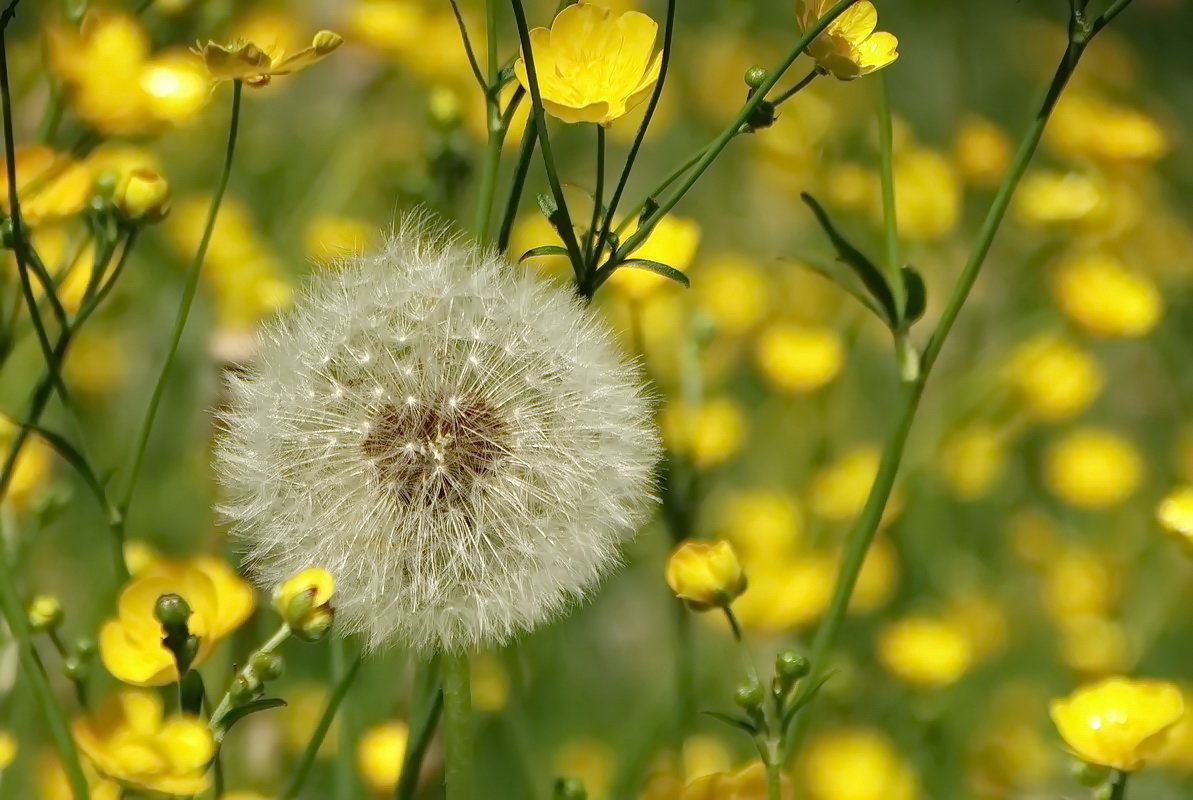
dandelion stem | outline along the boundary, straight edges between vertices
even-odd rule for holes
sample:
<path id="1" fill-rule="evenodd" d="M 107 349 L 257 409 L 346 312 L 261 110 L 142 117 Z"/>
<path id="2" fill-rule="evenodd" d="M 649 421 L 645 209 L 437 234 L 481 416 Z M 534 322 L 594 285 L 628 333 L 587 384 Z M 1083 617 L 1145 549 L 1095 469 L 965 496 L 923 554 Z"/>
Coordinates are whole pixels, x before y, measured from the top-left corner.
<path id="1" fill-rule="evenodd" d="M 322 714 L 284 791 L 279 800 L 293 800 L 301 790 L 312 766 L 342 703 L 353 683 L 363 662 L 363 653 L 359 653 L 347 670 L 336 683 L 332 692 L 328 699 Z"/>
<path id="2" fill-rule="evenodd" d="M 887 73 L 884 69 L 878 76 L 878 125 L 883 216 L 886 252 L 885 266 L 887 282 L 894 300 L 895 318 L 902 318 L 906 294 L 904 282 L 900 273 L 901 268 L 893 162 L 893 126 Z"/>
<path id="3" fill-rule="evenodd" d="M 64 767 L 74 800 L 89 800 L 90 791 L 71 736 L 66 716 L 56 699 L 43 665 L 34 645 L 24 609 L 17 595 L 12 571 L 8 562 L 4 544 L 0 541 L 0 609 L 16 642 L 20 665 Z"/>
<path id="4" fill-rule="evenodd" d="M 865 504 L 846 542 L 844 556 L 831 602 L 813 640 L 811 655 L 812 672 L 802 683 L 797 702 L 805 698 L 828 672 L 828 657 L 839 634 L 858 575 L 887 505 L 927 380 L 980 272 L 1016 190 L 1038 147 L 1051 114 L 1090 40 L 1090 36 L 1071 30 L 1070 40 L 1039 110 L 1026 131 L 1010 167 L 1000 185 L 976 237 L 966 264 L 936 325 L 922 355 L 919 374 L 914 381 L 904 383 L 895 425 L 883 450 L 878 471 Z M 784 745 L 785 755 L 792 754 L 806 728 L 808 716 L 806 712 L 796 715 L 793 728 Z"/>
<path id="5" fill-rule="evenodd" d="M 176 357 L 197 289 L 202 266 L 214 229 L 220 205 L 228 184 L 238 134 L 243 83 L 236 79 L 233 83 L 232 109 L 223 167 L 210 204 L 206 224 L 189 271 L 165 359 L 157 379 L 135 443 L 127 485 L 119 505 L 123 525 L 131 503 L 153 425 L 175 357 Z"/>
<path id="6" fill-rule="evenodd" d="M 442 670 L 444 709 L 444 726 L 446 738 L 445 772 L 446 800 L 473 800 L 473 724 L 471 710 L 470 668 L 468 655 L 462 652 L 445 652 L 442 657 Z"/>
<path id="7" fill-rule="evenodd" d="M 804 33 L 776 67 L 769 71 L 767 77 L 728 125 L 704 151 L 692 171 L 684 180 L 616 251 L 610 258 L 611 263 L 619 263 L 645 239 L 656 224 L 681 200 L 740 130 L 750 117 L 765 100 L 766 94 L 774 87 L 809 44 L 839 16 L 858 0 L 840 0 Z"/>

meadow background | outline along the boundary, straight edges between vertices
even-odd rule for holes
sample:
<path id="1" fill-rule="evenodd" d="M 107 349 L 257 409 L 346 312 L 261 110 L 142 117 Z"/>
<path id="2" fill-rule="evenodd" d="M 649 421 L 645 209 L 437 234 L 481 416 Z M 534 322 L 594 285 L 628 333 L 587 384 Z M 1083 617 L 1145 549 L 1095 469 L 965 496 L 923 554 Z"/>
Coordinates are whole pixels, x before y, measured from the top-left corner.
<path id="1" fill-rule="evenodd" d="M 1193 628 L 1188 516 L 1166 527 L 1156 517 L 1164 497 L 1193 479 L 1193 149 L 1193 69 L 1187 53 L 1193 6 L 1182 0 L 1138 0 L 1090 50 L 1018 195 L 984 272 L 932 379 L 883 529 L 865 567 L 836 661 L 792 767 L 798 797 L 824 800 L 1081 797 L 1047 705 L 1085 681 L 1121 672 L 1167 678 L 1193 690 Z M 54 51 L 48 32 L 78 0 L 26 2 L 8 34 L 18 145 L 35 142 L 47 99 L 72 68 L 114 77 L 85 110 L 69 101 L 50 143 L 88 169 L 129 159 L 155 164 L 171 183 L 171 214 L 144 234 L 116 291 L 80 337 L 64 371 L 77 392 L 81 429 L 102 470 L 119 467 L 144 410 L 224 151 L 228 92 L 180 81 L 147 111 L 128 95 L 148 60 L 211 38 L 300 47 L 321 27 L 344 34 L 346 45 L 312 69 L 245 93 L 240 144 L 192 315 L 151 442 L 127 530 L 134 543 L 172 557 L 211 552 L 239 560 L 217 514 L 210 452 L 223 375 L 252 359 L 254 325 L 287 306 L 295 286 L 341 252 L 370 247 L 405 210 L 426 205 L 467 228 L 483 139 L 483 110 L 447 3 L 428 0 L 94 3 L 112 36 Z M 897 374 L 883 326 L 810 267 L 834 257 L 799 193 L 812 192 L 866 251 L 882 251 L 874 77 L 846 83 L 822 77 L 782 108 L 774 126 L 740 138 L 649 240 L 650 256 L 686 271 L 693 286 L 615 278 L 596 300 L 656 382 L 664 436 L 699 480 L 686 511 L 693 535 L 734 541 L 752 584 L 735 607 L 763 664 L 786 645 L 802 649 L 828 603 L 845 533 L 865 497 L 891 417 Z M 626 566 L 576 612 L 476 662 L 481 796 L 547 798 L 556 775 L 581 776 L 592 798 L 639 798 L 654 771 L 674 771 L 678 746 L 688 775 L 733 768 L 752 757 L 748 740 L 697 710 L 729 711 L 742 673 L 725 624 L 713 614 L 680 622 L 662 570 L 674 533 L 658 518 L 625 551 Z M 901 58 L 884 72 L 893 99 L 900 230 L 906 259 L 924 274 L 934 320 L 987 203 L 1065 43 L 1063 0 L 888 0 L 879 4 L 882 28 L 899 36 Z M 746 69 L 773 63 L 797 36 L 793 2 L 682 0 L 669 81 L 628 195 L 636 199 L 724 126 L 744 101 Z M 54 594 L 66 609 L 62 638 L 94 637 L 118 593 L 104 520 L 75 474 L 45 446 L 3 508 L 5 545 L 19 557 L 20 595 Z M 271 687 L 291 705 L 255 716 L 232 732 L 224 750 L 229 789 L 273 797 L 316 722 L 334 662 L 346 663 L 358 644 L 333 638 L 285 645 L 286 674 Z M 303 796 L 343 798 L 390 794 L 395 745 L 375 727 L 407 718 L 414 665 L 397 649 L 368 658 Z M 23 690 L 10 640 L 0 634 L 0 722 L 17 744 L 0 780 L 3 798 L 62 798 L 31 694 Z M 1151 800 L 1186 797 L 1193 791 L 1193 726 L 1180 727 L 1168 752 L 1133 783 L 1133 793 Z M 31 335 L 13 341 L 0 381 L 0 408 L 17 418 L 43 365 Z M 592 132 L 551 122 L 563 179 L 580 199 L 592 187 Z M 222 643 L 202 669 L 212 687 L 277 625 L 264 599 L 259 613 Z M 533 200 L 546 186 L 536 159 L 510 244 L 512 257 L 555 239 Z M 50 211 L 33 232 L 38 248 L 65 255 L 78 240 L 77 214 Z M 693 700 L 676 709 L 677 624 L 689 626 Z M 636 129 L 634 114 L 610 129 L 612 164 Z M 531 25 L 549 25 L 554 3 L 528 3 Z M 44 655 L 65 704 L 74 701 L 49 648 Z M 96 660 L 90 679 L 96 697 L 115 684 Z M 481 31 L 484 10 L 475 1 L 461 3 L 469 24 Z M 550 257 L 522 266 L 567 278 Z M 6 304 L 15 295 L 15 269 L 0 275 Z M 516 53 L 513 27 L 500 31 L 507 54 Z M 633 6 L 662 20 L 662 3 Z"/>

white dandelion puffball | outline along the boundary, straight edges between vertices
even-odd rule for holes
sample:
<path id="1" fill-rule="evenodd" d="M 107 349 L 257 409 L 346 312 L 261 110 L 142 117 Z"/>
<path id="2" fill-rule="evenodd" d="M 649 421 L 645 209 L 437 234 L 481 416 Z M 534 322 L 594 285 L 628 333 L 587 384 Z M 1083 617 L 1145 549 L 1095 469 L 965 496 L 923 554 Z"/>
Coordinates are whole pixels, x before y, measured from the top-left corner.
<path id="1" fill-rule="evenodd" d="M 314 277 L 289 314 L 262 330 L 256 363 L 247 374 L 231 378 L 231 401 L 217 453 L 217 467 L 228 496 L 224 511 L 247 546 L 251 569 L 264 586 L 273 585 L 310 566 L 324 566 L 336 579 L 337 626 L 366 636 L 371 647 L 397 640 L 416 651 L 455 649 L 497 642 L 537 625 L 585 593 L 619 561 L 619 544 L 630 537 L 652 504 L 652 470 L 659 453 L 647 396 L 636 370 L 622 358 L 608 329 L 564 289 L 519 272 L 506 262 L 416 223 L 395 236 L 375 254 L 354 257 Z"/>

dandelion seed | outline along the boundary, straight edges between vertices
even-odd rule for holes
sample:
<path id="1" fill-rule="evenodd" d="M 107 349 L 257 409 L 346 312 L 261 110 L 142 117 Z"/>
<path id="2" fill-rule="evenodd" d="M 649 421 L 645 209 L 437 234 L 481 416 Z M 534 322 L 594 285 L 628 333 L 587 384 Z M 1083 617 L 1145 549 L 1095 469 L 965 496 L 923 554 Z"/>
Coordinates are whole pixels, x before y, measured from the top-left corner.
<path id="1" fill-rule="evenodd" d="M 255 372 L 233 379 L 233 399 L 217 460 L 230 497 L 225 511 L 249 547 L 249 559 L 261 583 L 273 586 L 311 564 L 321 564 L 336 578 L 337 628 L 363 633 L 374 647 L 396 639 L 415 650 L 452 649 L 500 641 L 533 627 L 586 593 L 617 561 L 617 545 L 629 536 L 650 503 L 651 471 L 659 449 L 637 373 L 618 356 L 611 334 L 563 289 L 511 272 L 506 264 L 416 224 L 406 228 L 374 255 L 348 257 L 339 269 L 320 273 L 290 314 L 265 330 Z"/>

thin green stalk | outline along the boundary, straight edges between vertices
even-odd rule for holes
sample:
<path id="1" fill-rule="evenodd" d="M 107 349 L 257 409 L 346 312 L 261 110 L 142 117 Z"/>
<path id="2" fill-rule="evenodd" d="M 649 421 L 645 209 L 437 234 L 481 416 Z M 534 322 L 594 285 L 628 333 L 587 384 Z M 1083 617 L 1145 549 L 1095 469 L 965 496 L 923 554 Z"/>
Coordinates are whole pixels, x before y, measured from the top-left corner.
<path id="1" fill-rule="evenodd" d="M 529 167 L 537 141 L 537 127 L 532 124 L 527 124 L 523 133 L 517 156 L 504 214 L 496 242 L 496 248 L 503 253 L 508 247 L 513 225 L 515 221 L 523 192 Z"/>
<path id="2" fill-rule="evenodd" d="M 356 778 L 354 752 L 355 733 L 353 729 L 353 716 L 349 707 L 341 709 L 341 722 L 334 761 L 333 800 L 352 800 L 356 795 Z M 348 659 L 348 641 L 342 637 L 338 636 L 331 641 L 331 672 L 333 681 L 342 681 L 351 668 Z"/>
<path id="3" fill-rule="evenodd" d="M 253 662 L 261 655 L 267 655 L 277 650 L 290 636 L 292 632 L 288 625 L 282 624 L 266 643 L 252 653 L 245 665 L 238 673 L 237 677 L 243 677 L 248 683 L 252 683 L 254 676 Z M 235 703 L 233 691 L 230 687 L 222 697 L 220 702 L 210 716 L 209 724 L 213 731 L 217 744 L 222 741 L 226 733 L 223 723 L 228 713 L 233 710 Z"/>
<path id="4" fill-rule="evenodd" d="M 90 792 L 69 728 L 67 717 L 58 703 L 34 644 L 23 607 L 18 598 L 13 577 L 3 545 L 0 540 L 0 609 L 17 644 L 20 665 L 64 767 L 74 800 L 88 800 Z"/>
<path id="5" fill-rule="evenodd" d="M 884 265 L 887 279 L 894 301 L 896 318 L 901 318 L 905 307 L 906 289 L 900 273 L 901 267 L 893 161 L 893 125 L 887 72 L 883 69 L 878 76 L 878 128 L 880 149 L 880 167 L 886 259 Z"/>
<path id="6" fill-rule="evenodd" d="M 550 140 L 535 63 L 533 50 L 529 36 L 529 29 L 522 0 L 511 0 L 524 61 L 532 104 L 532 124 L 536 127 L 545 171 L 560 218 L 560 235 L 568 252 L 580 292 L 584 292 L 588 278 L 583 272 L 583 262 L 582 255 L 558 174 L 556 162 Z"/>
<path id="7" fill-rule="evenodd" d="M 839 0 L 823 16 L 804 33 L 776 67 L 769 71 L 766 78 L 729 124 L 705 150 L 692 171 L 682 182 L 617 250 L 610 258 L 611 263 L 619 263 L 643 241 L 657 222 L 681 200 L 740 130 L 750 117 L 765 100 L 766 96 L 811 42 L 839 16 L 858 0 Z"/>
<path id="8" fill-rule="evenodd" d="M 279 800 L 293 800 L 301 790 L 320 749 L 343 701 L 358 674 L 364 658 L 363 653 L 359 653 L 347 670 L 335 684 L 332 692 L 329 696 L 322 714 Z"/>
<path id="9" fill-rule="evenodd" d="M 812 672 L 801 685 L 801 697 L 805 697 L 828 671 L 828 656 L 836 641 L 864 559 L 886 508 L 927 380 L 988 255 L 1014 194 L 1038 147 L 1048 120 L 1093 34 L 1102 29 L 1104 16 L 1071 35 L 1070 41 L 1038 112 L 1025 133 L 1015 157 L 995 196 L 976 237 L 970 255 L 923 353 L 918 376 L 903 386 L 903 395 L 894 428 L 883 450 L 878 472 L 864 507 L 846 541 L 844 556 L 831 602 L 813 640 L 811 655 Z M 807 726 L 807 712 L 796 716 L 793 730 L 785 743 L 786 755 L 792 753 Z M 1107 14 L 1120 12 L 1113 7 Z"/>
<path id="10" fill-rule="evenodd" d="M 595 185 L 593 200 L 593 211 L 587 236 L 586 253 L 589 263 L 589 272 L 593 269 L 603 247 L 603 240 L 599 234 L 598 227 L 603 203 L 606 154 L 606 140 L 605 127 L 598 124 L 596 128 L 596 152 Z"/>
<path id="11" fill-rule="evenodd" d="M 466 24 L 458 5 L 457 0 L 450 0 L 450 5 L 460 31 L 467 59 L 474 76 L 483 91 L 488 92 L 489 84 L 482 72 L 475 55 L 467 29 Z"/>
<path id="12" fill-rule="evenodd" d="M 165 359 L 157 379 L 135 443 L 128 480 L 119 508 L 123 519 L 127 517 L 154 422 L 174 360 L 177 354 L 181 340 L 197 290 L 202 266 L 214 229 L 219 208 L 229 181 L 239 126 L 242 91 L 243 86 L 241 80 L 234 80 L 233 85 L 232 109 L 224 161 L 221 173 L 211 200 L 205 227 L 189 271 Z"/>
<path id="13" fill-rule="evenodd" d="M 414 800 L 426 753 L 442 715 L 444 699 L 440 681 L 439 659 L 435 658 L 424 667 L 416 684 L 416 699 L 422 702 L 411 704 L 411 716 L 421 713 L 416 726 L 411 728 L 406 752 L 404 756 L 398 783 L 395 788 L 394 800 Z"/>
<path id="14" fill-rule="evenodd" d="M 773 106 L 777 108 L 797 94 L 809 85 L 814 80 L 825 72 L 818 66 L 812 68 L 807 75 L 790 88 L 779 95 L 771 101 Z"/>
<path id="15" fill-rule="evenodd" d="M 468 655 L 462 652 L 447 652 L 442 655 L 442 669 L 444 708 L 444 728 L 446 739 L 445 770 L 446 800 L 471 800 L 474 796 L 474 768 L 473 725 L 471 709 L 470 666 Z"/>
<path id="16" fill-rule="evenodd" d="M 480 175 L 480 180 L 477 193 L 474 233 L 478 241 L 483 242 L 487 241 L 504 137 L 505 132 L 496 98 L 490 96 L 486 101 L 486 109 L 488 137 Z"/>
<path id="17" fill-rule="evenodd" d="M 660 58 L 659 74 L 643 117 L 627 155 L 620 177 L 613 193 L 600 231 L 599 242 L 603 242 L 612 228 L 614 218 L 622 196 L 626 188 L 638 154 L 659 102 L 665 84 L 671 58 L 676 9 L 676 0 L 668 0 L 664 29 L 663 43 Z"/>
<path id="18" fill-rule="evenodd" d="M 1112 786 L 1110 796 L 1110 800 L 1125 800 L 1126 796 L 1126 789 L 1129 777 L 1129 773 L 1119 770 L 1115 770 L 1112 780 Z"/>

